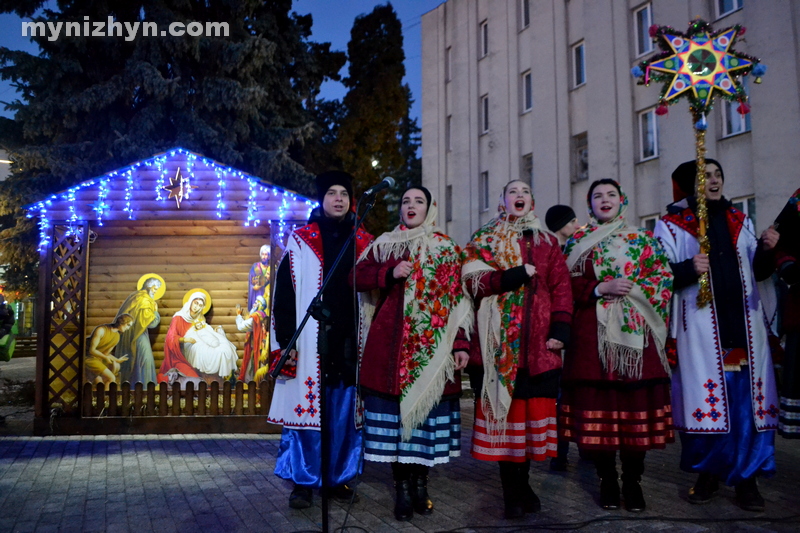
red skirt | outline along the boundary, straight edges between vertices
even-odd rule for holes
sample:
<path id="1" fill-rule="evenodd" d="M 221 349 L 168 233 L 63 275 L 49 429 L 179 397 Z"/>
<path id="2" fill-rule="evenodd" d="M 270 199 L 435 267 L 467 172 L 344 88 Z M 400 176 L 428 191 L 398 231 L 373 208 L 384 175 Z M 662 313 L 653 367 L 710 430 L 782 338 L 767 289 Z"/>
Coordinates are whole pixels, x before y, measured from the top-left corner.
<path id="1" fill-rule="evenodd" d="M 560 438 L 576 442 L 579 448 L 590 450 L 628 450 L 641 451 L 664 448 L 667 443 L 674 442 L 674 437 L 669 384 L 661 383 L 634 389 L 602 388 L 583 385 L 566 385 L 562 391 L 559 418 Z"/>
<path id="2" fill-rule="evenodd" d="M 477 459 L 488 461 L 500 461 L 523 462 L 527 460 L 543 461 L 548 457 L 557 457 L 556 399 L 550 398 L 532 398 L 530 399 L 512 399 L 508 416 L 501 432 L 490 436 L 487 430 L 486 419 L 480 400 L 476 402 L 475 422 L 472 440 L 472 456 Z"/>

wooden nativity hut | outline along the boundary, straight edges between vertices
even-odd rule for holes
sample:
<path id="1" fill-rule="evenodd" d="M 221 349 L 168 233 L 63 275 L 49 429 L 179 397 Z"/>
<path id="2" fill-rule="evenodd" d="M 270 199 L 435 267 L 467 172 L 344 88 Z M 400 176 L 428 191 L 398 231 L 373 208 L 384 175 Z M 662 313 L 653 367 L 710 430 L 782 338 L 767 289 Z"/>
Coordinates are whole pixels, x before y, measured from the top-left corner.
<path id="1" fill-rule="evenodd" d="M 265 422 L 272 390 L 263 376 L 268 305 L 270 286 L 270 271 L 278 261 L 287 236 L 296 225 L 305 223 L 315 202 L 185 149 L 177 148 L 90 180 L 27 207 L 30 217 L 38 217 L 40 232 L 40 270 L 35 418 L 35 434 L 185 433 L 208 432 L 271 432 L 279 430 Z"/>

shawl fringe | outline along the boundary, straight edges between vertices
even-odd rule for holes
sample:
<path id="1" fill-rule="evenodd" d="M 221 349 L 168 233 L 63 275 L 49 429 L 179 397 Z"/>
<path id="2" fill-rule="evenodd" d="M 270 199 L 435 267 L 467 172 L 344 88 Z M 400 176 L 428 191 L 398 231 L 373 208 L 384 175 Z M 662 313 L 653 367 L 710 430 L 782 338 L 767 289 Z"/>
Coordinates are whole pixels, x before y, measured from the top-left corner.
<path id="1" fill-rule="evenodd" d="M 450 311 L 447 323 L 441 337 L 423 371 L 400 395 L 400 415 L 402 426 L 402 441 L 410 441 L 413 430 L 424 423 L 430 412 L 439 402 L 446 383 L 455 379 L 455 365 L 452 350 L 458 331 L 462 328 L 470 335 L 473 311 L 471 300 L 462 294 L 460 298 L 452 295 L 458 302 Z M 373 251 L 377 260 L 382 263 L 402 256 L 406 251 L 421 264 L 427 263 L 429 253 L 435 253 L 439 247 L 457 246 L 434 225 L 438 211 L 437 206 L 434 201 L 429 207 L 424 223 L 416 228 L 409 229 L 401 225 L 379 237 L 362 253 L 360 261 Z M 359 354 L 362 354 L 380 295 L 378 290 L 360 294 Z M 408 303 L 408 289 L 404 288 L 404 308 Z M 414 298 L 413 289 L 410 296 Z"/>

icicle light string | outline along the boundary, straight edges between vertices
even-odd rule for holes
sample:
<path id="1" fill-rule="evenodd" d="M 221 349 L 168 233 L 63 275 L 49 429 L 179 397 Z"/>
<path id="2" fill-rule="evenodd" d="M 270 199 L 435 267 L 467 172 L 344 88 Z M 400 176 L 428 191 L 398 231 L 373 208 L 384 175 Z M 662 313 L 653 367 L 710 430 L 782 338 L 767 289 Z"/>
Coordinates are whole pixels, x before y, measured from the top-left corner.
<path id="1" fill-rule="evenodd" d="M 98 186 L 98 199 L 91 207 L 99 227 L 112 209 L 112 203 L 109 198 L 111 183 L 115 178 L 125 177 L 124 197 L 122 210 L 131 221 L 135 219 L 135 203 L 133 199 L 133 192 L 135 187 L 134 172 L 142 167 L 154 167 L 157 175 L 154 191 L 156 201 L 166 200 L 161 188 L 168 182 L 170 171 L 167 167 L 169 160 L 183 155 L 186 159 L 184 164 L 186 177 L 185 194 L 187 199 L 191 190 L 190 185 L 192 180 L 198 179 L 195 172 L 199 163 L 212 170 L 217 178 L 218 186 L 216 210 L 218 218 L 222 218 L 226 209 L 225 194 L 230 178 L 236 178 L 247 181 L 249 192 L 247 202 L 247 213 L 242 225 L 255 226 L 261 223 L 258 201 L 260 194 L 268 194 L 267 199 L 279 199 L 278 220 L 269 219 L 269 222 L 278 222 L 280 240 L 285 237 L 287 226 L 287 218 L 300 200 L 297 195 L 273 185 L 263 185 L 258 178 L 183 149 L 178 147 L 168 152 L 117 170 L 112 171 L 97 179 L 90 180 L 53 195 L 47 199 L 27 206 L 27 218 L 39 217 L 39 251 L 50 244 L 50 230 L 53 222 L 48 213 L 53 201 L 64 201 L 68 203 L 69 216 L 68 221 L 70 234 L 75 234 L 75 225 L 83 220 L 77 206 L 78 198 L 77 194 L 81 189 Z M 303 202 L 307 208 L 306 220 L 310 215 L 313 209 L 319 205 L 315 202 L 307 199 Z"/>

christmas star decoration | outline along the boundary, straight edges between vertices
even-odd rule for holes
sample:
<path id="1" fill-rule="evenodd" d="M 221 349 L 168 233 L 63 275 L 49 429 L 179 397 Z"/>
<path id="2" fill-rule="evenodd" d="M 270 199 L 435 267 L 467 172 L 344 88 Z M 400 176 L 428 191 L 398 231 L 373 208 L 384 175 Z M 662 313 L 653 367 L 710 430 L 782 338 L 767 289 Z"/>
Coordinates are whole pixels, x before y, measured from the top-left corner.
<path id="1" fill-rule="evenodd" d="M 181 174 L 180 167 L 178 167 L 175 177 L 170 177 L 170 185 L 162 187 L 162 189 L 170 193 L 167 199 L 175 198 L 178 209 L 180 209 L 180 203 L 184 198 L 189 196 L 191 190 L 198 187 L 188 184 Z"/>
<path id="2" fill-rule="evenodd" d="M 641 78 L 641 83 L 649 85 L 650 81 L 663 82 L 664 86 L 660 97 L 661 114 L 666 112 L 665 105 L 673 103 L 685 95 L 689 101 L 693 112 L 700 114 L 709 113 L 715 96 L 742 103 L 740 112 L 745 113 L 750 109 L 746 104 L 747 96 L 740 82 L 740 77 L 753 71 L 759 77 L 767 68 L 759 64 L 759 60 L 731 49 L 746 29 L 739 25 L 716 32 L 704 21 L 698 19 L 691 22 L 688 32 L 682 33 L 666 26 L 652 26 L 649 33 L 657 40 L 662 52 L 631 69 L 634 76 Z"/>

